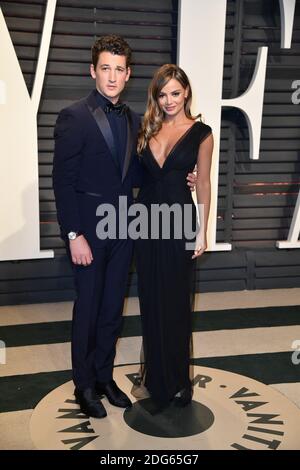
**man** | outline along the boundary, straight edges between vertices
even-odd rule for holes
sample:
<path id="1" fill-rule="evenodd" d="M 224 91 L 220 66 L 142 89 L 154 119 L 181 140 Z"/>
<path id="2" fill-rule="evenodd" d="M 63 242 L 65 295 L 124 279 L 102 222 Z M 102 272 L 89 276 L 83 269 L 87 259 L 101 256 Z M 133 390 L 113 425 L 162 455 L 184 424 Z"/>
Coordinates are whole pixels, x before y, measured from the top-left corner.
<path id="1" fill-rule="evenodd" d="M 140 121 L 138 116 L 125 105 L 119 102 L 120 95 L 130 77 L 130 67 L 131 51 L 125 40 L 115 35 L 100 37 L 92 47 L 92 64 L 90 68 L 91 75 L 97 86 L 88 97 L 61 111 L 55 127 L 55 148 L 53 172 L 53 185 L 55 194 L 58 220 L 74 269 L 75 285 L 77 296 L 73 311 L 72 334 L 72 357 L 73 379 L 75 386 L 74 394 L 82 412 L 89 416 L 101 418 L 106 416 L 106 411 L 98 395 L 105 395 L 111 404 L 125 408 L 131 406 L 131 401 L 112 379 L 116 342 L 120 332 L 123 306 L 129 268 L 132 256 L 133 242 L 129 239 L 98 239 L 96 229 L 99 218 L 96 214 L 97 207 L 103 203 L 111 203 L 118 210 L 119 196 L 127 196 L 128 205 L 133 202 L 132 193 L 136 177 L 141 171 L 139 161 L 136 155 L 136 141 Z"/>

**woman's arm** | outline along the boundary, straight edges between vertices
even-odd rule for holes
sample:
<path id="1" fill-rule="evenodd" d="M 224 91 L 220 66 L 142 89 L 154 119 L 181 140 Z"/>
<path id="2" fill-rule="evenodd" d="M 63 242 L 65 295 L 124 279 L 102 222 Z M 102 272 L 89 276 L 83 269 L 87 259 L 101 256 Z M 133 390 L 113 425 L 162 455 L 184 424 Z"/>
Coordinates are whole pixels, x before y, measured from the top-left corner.
<path id="1" fill-rule="evenodd" d="M 211 197 L 211 191 L 210 174 L 212 157 L 214 142 L 212 133 L 210 134 L 200 143 L 197 160 L 197 174 L 196 187 L 197 201 L 199 209 L 199 215 L 200 229 L 196 239 L 196 245 L 193 257 L 191 258 L 195 258 L 203 254 L 203 253 L 207 247 L 207 229 Z"/>

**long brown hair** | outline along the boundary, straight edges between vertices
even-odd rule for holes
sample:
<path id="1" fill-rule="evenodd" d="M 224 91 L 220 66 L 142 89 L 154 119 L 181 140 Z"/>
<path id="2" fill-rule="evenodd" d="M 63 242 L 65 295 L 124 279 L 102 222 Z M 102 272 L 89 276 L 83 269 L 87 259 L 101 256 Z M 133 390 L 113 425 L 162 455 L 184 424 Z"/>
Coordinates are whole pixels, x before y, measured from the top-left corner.
<path id="1" fill-rule="evenodd" d="M 201 118 L 201 113 L 194 117 L 192 115 L 190 110 L 192 98 L 192 92 L 189 80 L 185 72 L 181 68 L 174 64 L 165 64 L 158 69 L 154 75 L 148 90 L 148 98 L 146 111 L 142 123 L 141 129 L 139 133 L 137 150 L 139 154 L 143 151 L 150 139 L 160 131 L 164 118 L 164 113 L 161 109 L 158 102 L 159 94 L 166 84 L 172 79 L 176 79 L 181 84 L 184 89 L 188 88 L 188 94 L 185 100 L 184 110 L 187 118 L 195 120 L 199 117 Z"/>

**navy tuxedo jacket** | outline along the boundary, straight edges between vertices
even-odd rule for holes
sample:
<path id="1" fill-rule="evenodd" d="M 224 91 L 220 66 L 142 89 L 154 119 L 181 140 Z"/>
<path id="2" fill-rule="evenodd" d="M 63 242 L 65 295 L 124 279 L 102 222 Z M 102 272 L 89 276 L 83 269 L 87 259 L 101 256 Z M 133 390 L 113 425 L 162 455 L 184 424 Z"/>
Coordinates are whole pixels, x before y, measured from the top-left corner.
<path id="1" fill-rule="evenodd" d="M 96 223 L 100 220 L 96 218 L 96 210 L 98 205 L 102 203 L 109 203 L 117 207 L 119 196 L 127 196 L 129 205 L 132 201 L 132 188 L 140 185 L 142 173 L 141 166 L 136 152 L 137 136 L 140 123 L 139 115 L 128 109 L 126 116 L 127 122 L 127 134 L 126 153 L 124 161 L 123 170 L 121 171 L 114 147 L 114 138 L 107 119 L 97 100 L 97 90 L 93 90 L 89 96 L 62 110 L 58 117 L 54 131 L 55 145 L 53 172 L 53 186 L 56 200 L 57 216 L 63 238 L 71 231 L 82 231 L 91 243 L 96 242 Z"/>

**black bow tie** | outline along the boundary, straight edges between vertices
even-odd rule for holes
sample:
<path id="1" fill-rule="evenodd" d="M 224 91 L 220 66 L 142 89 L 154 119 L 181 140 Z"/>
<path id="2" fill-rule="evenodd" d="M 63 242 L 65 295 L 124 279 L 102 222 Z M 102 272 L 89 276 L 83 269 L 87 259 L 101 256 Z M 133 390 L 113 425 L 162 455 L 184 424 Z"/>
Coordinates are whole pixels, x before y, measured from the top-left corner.
<path id="1" fill-rule="evenodd" d="M 105 113 L 107 114 L 111 112 L 112 111 L 116 113 L 117 115 L 122 116 L 127 110 L 128 106 L 125 104 L 120 103 L 118 104 L 113 104 L 112 102 L 108 102 L 110 103 L 107 103 L 104 109 Z"/>

